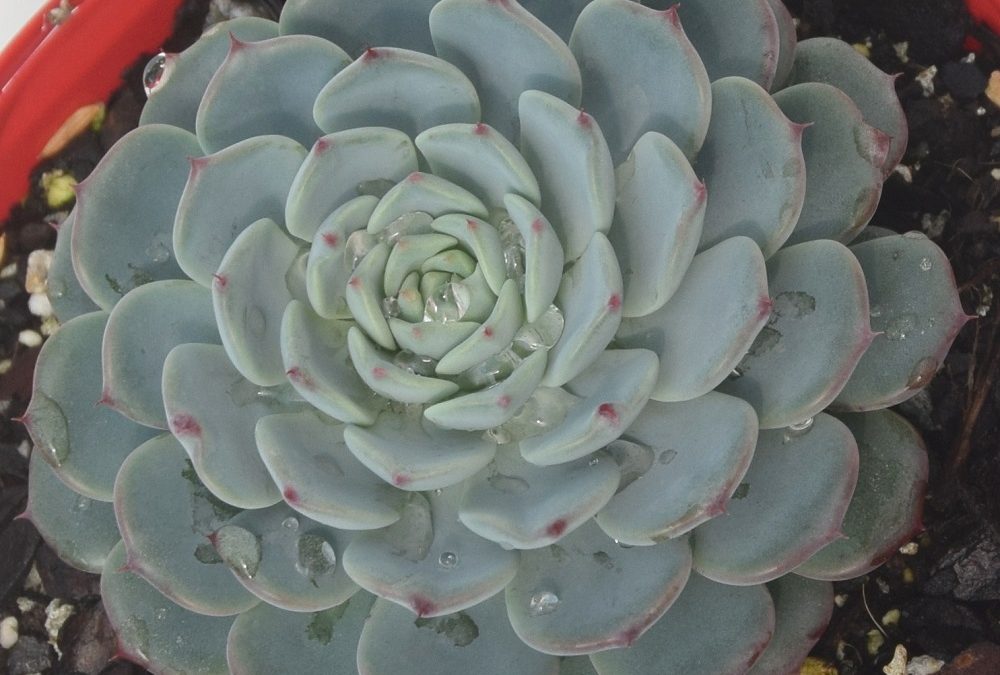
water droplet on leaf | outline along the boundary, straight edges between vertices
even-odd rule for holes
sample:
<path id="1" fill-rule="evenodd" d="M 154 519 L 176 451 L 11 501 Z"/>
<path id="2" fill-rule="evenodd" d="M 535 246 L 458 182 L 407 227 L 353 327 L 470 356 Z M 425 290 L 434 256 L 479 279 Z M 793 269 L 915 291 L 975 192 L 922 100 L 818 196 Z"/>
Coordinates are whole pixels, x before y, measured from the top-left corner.
<path id="1" fill-rule="evenodd" d="M 292 530 L 297 530 L 299 523 L 298 519 L 293 516 L 289 516 L 282 521 L 282 525 L 286 528 Z"/>
<path id="2" fill-rule="evenodd" d="M 312 578 L 326 574 L 335 569 L 337 557 L 332 545 L 323 537 L 315 534 L 305 534 L 299 538 L 297 543 L 298 557 L 297 568 L 299 572 Z"/>
<path id="3" fill-rule="evenodd" d="M 212 542 L 216 550 L 225 563 L 231 567 L 238 575 L 248 579 L 253 579 L 259 568 L 262 553 L 260 540 L 258 536 L 243 528 L 235 525 L 225 525 L 214 533 Z"/>
<path id="4" fill-rule="evenodd" d="M 923 257 L 920 262 L 920 269 L 925 272 L 930 271 L 933 265 L 929 257 Z"/>
<path id="5" fill-rule="evenodd" d="M 933 378 L 937 371 L 940 364 L 934 357 L 926 357 L 919 360 L 915 365 L 910 374 L 906 385 L 908 389 L 915 389 L 923 387 Z"/>
<path id="6" fill-rule="evenodd" d="M 552 613 L 556 610 L 560 601 L 557 595 L 550 591 L 541 591 L 536 593 L 530 598 L 529 605 L 529 613 L 533 616 L 540 616 Z"/>
<path id="7" fill-rule="evenodd" d="M 28 430 L 36 449 L 41 452 L 42 458 L 53 467 L 57 468 L 66 460 L 70 453 L 70 440 L 67 421 L 62 409 L 57 402 L 49 397 L 40 390 L 35 390 L 25 415 L 27 420 Z"/>
<path id="8" fill-rule="evenodd" d="M 789 425 L 786 429 L 784 433 L 783 439 L 785 443 L 789 442 L 793 439 L 805 435 L 810 431 L 814 424 L 814 418 L 810 417 L 800 422 Z"/>
<path id="9" fill-rule="evenodd" d="M 172 56 L 161 51 L 151 59 L 144 68 L 142 76 L 143 87 L 147 97 L 151 96 L 155 91 L 167 81 L 172 70 Z"/>
<path id="10" fill-rule="evenodd" d="M 370 234 L 364 229 L 360 229 L 351 233 L 348 237 L 345 246 L 344 257 L 351 270 L 354 270 L 360 262 L 371 250 L 378 242 L 376 237 Z"/>
<path id="11" fill-rule="evenodd" d="M 510 476 L 499 473 L 494 473 L 487 478 L 487 481 L 490 486 L 498 491 L 510 494 L 520 494 L 528 491 L 530 488 L 529 484 L 522 478 L 515 476 Z"/>
<path id="12" fill-rule="evenodd" d="M 454 552 L 446 551 L 439 556 L 439 565 L 446 569 L 451 569 L 458 565 L 458 557 Z"/>
<path id="13" fill-rule="evenodd" d="M 654 452 L 649 446 L 622 439 L 617 439 L 606 446 L 606 450 L 612 455 L 619 466 L 621 473 L 618 491 L 622 491 L 632 483 L 643 476 L 651 467 L 655 458 Z"/>
<path id="14" fill-rule="evenodd" d="M 439 287 L 426 299 L 423 320 L 441 322 L 458 321 L 462 319 L 468 311 L 471 301 L 471 292 L 465 284 L 457 282 L 451 282 Z"/>
<path id="15" fill-rule="evenodd" d="M 393 363 L 397 366 L 406 371 L 418 375 L 431 377 L 435 375 L 435 369 L 437 364 L 436 360 L 430 357 L 416 354 L 408 350 L 401 350 L 394 355 L 393 359 Z"/>

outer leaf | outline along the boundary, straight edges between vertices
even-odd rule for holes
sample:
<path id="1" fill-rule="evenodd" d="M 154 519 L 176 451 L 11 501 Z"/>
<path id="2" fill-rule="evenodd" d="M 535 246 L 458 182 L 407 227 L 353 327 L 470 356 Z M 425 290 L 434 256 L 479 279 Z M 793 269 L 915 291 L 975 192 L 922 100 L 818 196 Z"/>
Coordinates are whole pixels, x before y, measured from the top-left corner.
<path id="1" fill-rule="evenodd" d="M 249 591 L 271 605 L 295 612 L 316 612 L 345 603 L 359 588 L 346 574 L 340 561 L 352 534 L 334 529 L 304 517 L 282 503 L 270 508 L 244 512 L 236 516 L 223 528 L 214 534 L 214 546 L 220 555 L 231 567 L 238 581 Z"/>
<path id="2" fill-rule="evenodd" d="M 562 279 L 562 271 L 565 258 L 563 249 L 555 232 L 542 212 L 531 203 L 515 194 L 509 194 L 504 199 L 504 203 L 524 242 L 524 284 L 523 295 L 527 322 L 536 322 L 549 308 L 557 295 Z"/>
<path id="3" fill-rule="evenodd" d="M 278 36 L 278 26 L 275 22 L 251 16 L 246 16 L 218 23 L 211 27 L 190 47 L 180 54 L 168 55 L 167 70 L 143 107 L 140 117 L 140 124 L 162 123 L 182 128 L 194 133 L 198 106 L 213 75 L 226 58 L 233 38 L 245 42 L 269 39 Z"/>
<path id="4" fill-rule="evenodd" d="M 133 423 L 106 406 L 94 406 L 101 397 L 102 375 L 99 356 L 108 314 L 101 312 L 93 312 L 69 321 L 43 345 L 37 360 L 32 389 L 32 399 L 22 419 L 32 439 L 35 448 L 33 453 L 53 466 L 60 479 L 71 489 L 90 499 L 110 502 L 115 477 L 123 461 L 134 448 L 154 435 L 155 431 Z"/>
<path id="5" fill-rule="evenodd" d="M 507 611 L 514 630 L 528 645 L 542 652 L 560 655 L 584 654 L 630 646 L 664 614 L 680 593 L 690 573 L 690 551 L 686 540 L 667 542 L 652 547 L 620 548 L 594 524 L 588 524 L 547 548 L 523 552 L 518 574 L 506 589 Z"/>
<path id="6" fill-rule="evenodd" d="M 768 294 L 765 262 L 758 246 L 747 237 L 732 237 L 695 256 L 675 295 L 660 309 L 644 317 L 623 320 L 615 339 L 617 346 L 648 349 L 658 354 L 661 368 L 651 398 L 662 401 L 680 401 L 693 399 L 711 391 L 728 377 L 767 322 L 772 307 Z"/>
<path id="7" fill-rule="evenodd" d="M 593 0 L 565 0 L 559 3 L 552 3 L 547 0 L 525 0 L 519 3 L 552 30 L 564 41 L 568 43 L 577 18 L 584 7 Z"/>
<path id="8" fill-rule="evenodd" d="M 802 148 L 806 163 L 807 185 L 802 213 L 788 241 L 790 244 L 813 239 L 828 238 L 847 243 L 866 225 L 874 212 L 881 194 L 882 176 L 881 164 L 888 148 L 888 136 L 863 122 L 862 114 L 847 95 L 834 87 L 820 83 L 802 83 L 776 93 L 774 100 L 791 121 L 811 125 L 803 131 Z"/>
<path id="9" fill-rule="evenodd" d="M 724 505 L 738 485 L 750 464 L 757 438 L 756 416 L 748 404 L 739 399 L 712 392 L 691 401 L 665 404 L 650 401 L 624 434 L 625 439 L 638 444 L 648 453 L 649 468 L 621 489 L 597 515 L 596 522 L 612 538 L 628 545 L 651 545 L 658 541 L 682 535 L 721 513 Z"/>
<path id="10" fill-rule="evenodd" d="M 206 675 L 224 675 L 228 672 L 224 646 L 227 635 L 233 622 L 233 618 L 207 616 L 189 611 L 177 606 L 138 576 L 124 568 L 126 557 L 124 546 L 118 545 L 107 559 L 101 579 L 101 597 L 110 622 L 116 634 L 120 650 L 130 659 L 155 672 L 195 672 Z"/>
<path id="11" fill-rule="evenodd" d="M 361 3 L 350 0 L 289 0 L 283 8 L 279 23 L 282 34 L 304 33 L 325 38 L 343 47 L 348 53 L 356 55 L 372 45 L 401 47 L 421 51 L 429 54 L 433 53 L 427 18 L 436 0 L 414 0 L 401 4 L 392 0 L 371 0 Z"/>
<path id="12" fill-rule="evenodd" d="M 687 675 L 735 675 L 747 672 L 769 642 L 774 631 L 776 611 L 765 586 L 735 587 L 715 583 L 693 574 L 674 606 L 645 636 L 629 649 L 603 652 L 590 657 L 600 675 L 660 675 L 664 673 L 683 673 Z"/>
<path id="13" fill-rule="evenodd" d="M 887 134 L 892 140 L 882 165 L 884 175 L 889 174 L 902 158 L 907 143 L 908 129 L 904 112 L 895 91 L 894 83 L 896 78 L 881 71 L 849 45 L 841 40 L 823 37 L 806 40 L 797 44 L 793 67 L 788 81 L 789 85 L 804 82 L 824 82 L 837 87 L 849 95 L 861 111 L 868 123 Z"/>
<path id="14" fill-rule="evenodd" d="M 524 92 L 519 98 L 520 138 L 521 151 L 538 180 L 547 217 L 556 231 L 563 246 L 566 261 L 575 260 L 583 254 L 596 233 L 605 233 L 610 229 L 614 208 L 615 190 L 612 158 L 605 139 L 594 118 L 550 94 L 534 90 Z"/>
<path id="15" fill-rule="evenodd" d="M 161 385 L 164 358 L 176 345 L 187 343 L 219 343 L 218 331 L 212 311 L 210 292 L 194 282 L 185 280 L 169 280 L 150 283 L 132 292 L 116 306 L 110 316 L 105 330 L 101 356 L 103 365 L 104 392 L 101 401 L 139 423 L 161 429 L 167 429 Z"/>
<path id="16" fill-rule="evenodd" d="M 659 132 L 674 141 L 684 155 L 691 158 L 699 151 L 708 129 L 711 106 L 710 82 L 705 67 L 681 26 L 676 5 L 661 13 L 646 8 L 629 0 L 596 0 L 584 8 L 575 25 L 569 44 L 580 66 L 584 86 L 583 107 L 597 119 L 607 139 L 615 165 L 624 159 L 641 136 L 650 131 Z"/>
<path id="17" fill-rule="evenodd" d="M 313 104 L 319 91 L 333 76 L 351 61 L 346 53 L 334 44 L 312 36 L 284 36 L 258 42 L 241 42 L 233 37 L 229 53 L 209 84 L 199 106 L 196 119 L 196 130 L 199 141 L 206 152 L 215 152 L 244 139 L 267 134 L 279 134 L 292 138 L 308 148 L 322 133 L 313 120 Z"/>
<path id="18" fill-rule="evenodd" d="M 408 137 L 397 130 L 367 127 L 330 134 L 321 138 L 315 143 L 293 182 L 286 207 L 285 216 L 289 232 L 300 239 L 310 242 L 325 219 L 339 207 L 361 194 L 361 188 L 366 182 L 383 180 L 396 183 L 417 169 L 416 151 Z"/>
<path id="19" fill-rule="evenodd" d="M 233 242 L 219 266 L 212 289 L 213 307 L 222 342 L 230 361 L 245 378 L 261 386 L 274 386 L 286 382 L 280 347 L 281 318 L 293 296 L 285 278 L 299 254 L 299 248 L 295 241 L 283 233 L 274 221 L 264 218 L 250 225 Z"/>
<path id="20" fill-rule="evenodd" d="M 767 585 L 775 605 L 776 622 L 774 636 L 761 656 L 750 671 L 750 675 L 786 675 L 797 672 L 813 646 L 822 634 L 830 620 L 834 605 L 833 586 L 828 582 L 809 580 L 794 574 L 788 574 Z"/>
<path id="21" fill-rule="evenodd" d="M 268 415 L 257 423 L 256 436 L 260 454 L 288 504 L 297 511 L 312 519 L 333 527 L 351 530 L 380 528 L 391 524 L 399 519 L 405 495 L 382 481 L 356 459 L 343 440 L 343 426 L 313 411 Z"/>
<path id="22" fill-rule="evenodd" d="M 43 460 L 40 452 L 34 451 L 30 459 L 28 501 L 25 514 L 35 526 L 47 544 L 58 553 L 61 559 L 79 569 L 94 573 L 100 572 L 111 550 L 121 540 L 112 504 L 94 500 L 76 493 L 69 489 Z"/>
<path id="23" fill-rule="evenodd" d="M 779 252 L 768 263 L 769 286 L 773 304 L 768 324 L 759 334 L 738 368 L 740 376 L 723 382 L 719 390 L 745 398 L 757 411 L 761 428 L 777 428 L 801 422 L 825 408 L 841 390 L 873 338 L 868 322 L 868 298 L 860 265 L 847 248 L 829 239 L 794 245 Z"/>
<path id="24" fill-rule="evenodd" d="M 928 470 L 926 450 L 918 432 L 900 416 L 887 410 L 840 416 L 857 440 L 861 462 L 857 487 L 844 520 L 843 530 L 846 537 L 830 544 L 797 569 L 796 573 L 810 578 L 833 580 L 849 579 L 865 574 L 883 563 L 906 541 L 922 528 L 920 521 Z"/>
<path id="25" fill-rule="evenodd" d="M 819 414 L 805 434 L 778 430 L 762 431 L 749 469 L 741 485 L 745 487 L 728 502 L 725 514 L 699 527 L 694 534 L 694 568 L 703 576 L 725 584 L 747 585 L 771 581 L 796 567 L 824 546 L 841 536 L 840 528 L 856 485 L 858 473 L 858 450 L 850 431 L 832 416 Z"/>
<path id="26" fill-rule="evenodd" d="M 521 675 L 555 675 L 560 672 L 558 659 L 537 652 L 524 645 L 510 628 L 501 595 L 453 614 L 432 618 L 414 618 L 409 611 L 390 602 L 378 600 L 372 610 L 370 619 L 365 623 L 358 646 L 358 670 L 361 675 L 396 675 L 417 668 L 432 667 L 437 675 L 465 675 L 472 672 L 482 675 L 505 675 L 512 672 Z M 394 644 L 394 649 L 386 649 L 387 644 Z"/>
<path id="27" fill-rule="evenodd" d="M 426 160 L 434 174 L 470 191 L 490 209 L 501 208 L 504 203 L 504 196 L 509 193 L 515 193 L 535 204 L 540 203 L 539 186 L 530 168 L 516 147 L 506 138 L 490 126 L 481 123 L 476 125 L 460 124 L 447 124 L 428 129 L 415 138 L 415 143 Z"/>
<path id="28" fill-rule="evenodd" d="M 173 257 L 171 235 L 175 214 L 188 174 L 188 158 L 201 155 L 201 149 L 194 135 L 180 129 L 158 124 L 136 129 L 122 137 L 105 155 L 88 179 L 78 186 L 75 222 L 72 228 L 72 255 L 74 272 L 87 294 L 101 309 L 109 310 L 127 291 L 154 280 L 178 278 L 184 276 Z M 143 214 L 143 218 L 135 219 L 137 213 Z"/>
<path id="29" fill-rule="evenodd" d="M 484 467 L 494 456 L 497 444 L 481 434 L 438 427 L 422 417 L 383 411 L 372 425 L 365 427 L 349 425 L 344 429 L 344 440 L 357 458 L 384 481 L 409 491 L 439 489 L 461 482 Z"/>
<path id="30" fill-rule="evenodd" d="M 468 482 L 459 513 L 460 520 L 474 532 L 503 546 L 524 549 L 540 548 L 553 543 L 582 525 L 607 503 L 617 489 L 620 475 L 611 457 L 602 451 L 589 458 L 552 467 L 539 467 L 522 460 L 516 442 L 501 447 L 492 463 Z"/>
<path id="31" fill-rule="evenodd" d="M 193 160 L 190 174 L 179 204 L 173 231 L 173 241 L 179 264 L 187 276 L 208 287 L 225 254 L 240 233 L 252 223 L 266 217 L 281 225 L 284 221 L 284 207 L 292 181 L 307 154 L 306 150 L 296 142 L 280 136 L 259 136 L 238 143 L 210 156 Z"/>
<path id="32" fill-rule="evenodd" d="M 851 248 L 863 268 L 871 302 L 870 316 L 873 330 L 879 332 L 835 402 L 838 408 L 854 411 L 878 409 L 896 404 L 913 396 L 930 381 L 940 366 L 958 332 L 971 317 L 964 315 L 949 262 L 941 249 L 919 232 L 911 232 L 904 235 L 887 236 L 857 244 Z"/>
<path id="33" fill-rule="evenodd" d="M 576 62 L 567 46 L 549 29 L 514 0 L 498 2 L 480 2 L 476 0 L 444 0 L 435 4 L 430 14 L 430 30 L 438 56 L 458 66 L 474 84 L 480 98 L 484 121 L 508 138 L 515 138 L 518 127 L 517 101 L 522 92 L 529 90 L 542 90 L 573 105 L 579 104 L 581 89 L 580 73 Z"/>
<path id="34" fill-rule="evenodd" d="M 184 344 L 172 349 L 164 361 L 162 382 L 164 405 L 171 431 L 186 450 L 200 479 L 212 493 L 227 503 L 242 508 L 262 508 L 280 501 L 280 494 L 256 451 L 254 440 L 254 428 L 259 418 L 270 413 L 287 410 L 289 406 L 281 391 L 263 389 L 243 378 L 233 367 L 222 348 L 216 345 Z"/>
<path id="35" fill-rule="evenodd" d="M 624 296 L 622 312 L 625 317 L 645 316 L 661 308 L 681 285 L 701 238 L 706 202 L 706 187 L 699 181 L 679 148 L 667 137 L 655 132 L 650 132 L 643 135 L 635 145 L 625 162 L 616 169 L 617 194 L 615 218 L 609 237 L 623 270 Z"/>
<path id="36" fill-rule="evenodd" d="M 262 603 L 237 617 L 229 634 L 227 645 L 227 658 L 230 671 L 233 675 L 270 675 L 281 672 L 293 672 L 299 675 L 357 675 L 357 662 L 356 649 L 363 625 L 375 600 L 374 596 L 361 591 L 337 607 L 317 612 L 290 612 Z"/>
<path id="37" fill-rule="evenodd" d="M 345 569 L 358 584 L 381 597 L 408 608 L 419 618 L 436 617 L 464 610 L 479 604 L 505 587 L 517 571 L 518 553 L 505 551 L 494 543 L 478 537 L 458 522 L 457 508 L 462 489 L 456 488 L 440 494 L 413 493 L 399 522 L 383 530 L 360 534 L 351 542 L 344 556 Z"/>
<path id="38" fill-rule="evenodd" d="M 240 511 L 218 500 L 199 481 L 180 444 L 170 435 L 164 434 L 148 441 L 135 450 L 124 463 L 115 486 L 115 512 L 128 555 L 127 568 L 140 576 L 173 601 L 194 612 L 215 616 L 228 616 L 247 610 L 259 600 L 242 588 L 212 549 L 208 536 Z M 165 598 L 160 606 L 171 604 Z M 121 567 L 121 561 L 112 570 Z"/>
<path id="39" fill-rule="evenodd" d="M 444 60 L 418 52 L 388 47 L 369 47 L 360 57 L 330 80 L 318 94 L 314 108 L 315 121 L 325 133 L 365 126 L 381 126 L 398 129 L 412 137 L 434 126 L 450 123 L 474 123 L 480 120 L 480 107 L 476 90 L 459 69 Z"/>
<path id="40" fill-rule="evenodd" d="M 73 210 L 59 226 L 52 262 L 49 268 L 46 283 L 47 296 L 53 308 L 54 314 L 62 324 L 76 317 L 99 309 L 82 288 L 73 270 L 71 254 L 71 239 L 77 212 Z"/>
<path id="41" fill-rule="evenodd" d="M 772 85 L 770 91 L 776 91 L 785 86 L 793 65 L 795 49 L 797 44 L 796 27 L 794 20 L 782 0 L 767 0 L 769 7 L 774 15 L 778 27 L 779 41 L 778 60 Z"/>
<path id="42" fill-rule="evenodd" d="M 763 88 L 751 81 L 736 77 L 725 77 L 712 84 L 712 116 L 707 137 L 694 169 L 703 177 L 708 187 L 709 198 L 704 220 L 701 249 L 736 235 L 748 236 L 758 243 L 767 258 L 771 256 L 788 238 L 800 215 L 806 190 L 805 162 L 801 150 L 802 126 L 790 122 Z"/>

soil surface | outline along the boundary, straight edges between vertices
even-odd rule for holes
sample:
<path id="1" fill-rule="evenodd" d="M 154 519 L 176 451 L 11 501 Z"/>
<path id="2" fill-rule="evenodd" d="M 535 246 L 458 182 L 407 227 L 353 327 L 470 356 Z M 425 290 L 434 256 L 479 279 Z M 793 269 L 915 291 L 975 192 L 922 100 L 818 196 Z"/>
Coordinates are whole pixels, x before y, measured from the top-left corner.
<path id="1" fill-rule="evenodd" d="M 994 384 L 1000 369 L 1000 200 L 1000 110 L 985 93 L 991 71 L 1000 70 L 1000 38 L 973 24 L 960 0 L 787 0 L 799 22 L 800 38 L 832 34 L 858 46 L 884 71 L 901 74 L 896 84 L 910 123 L 910 145 L 902 166 L 886 181 L 881 205 L 871 223 L 899 231 L 922 230 L 942 247 L 952 262 L 966 312 L 981 317 L 965 327 L 931 386 L 898 409 L 923 432 L 932 462 L 923 533 L 881 568 L 863 578 L 837 585 L 838 610 L 813 652 L 812 673 L 881 674 L 901 644 L 909 655 L 909 673 L 1000 674 L 1000 450 L 1000 390 Z M 13 649 L 0 649 L 0 672 L 118 674 L 145 672 L 129 663 L 114 661 L 114 637 L 101 608 L 97 577 L 68 568 L 48 549 L 30 523 L 12 518 L 24 508 L 28 442 L 21 426 L 10 420 L 25 410 L 39 337 L 48 327 L 29 310 L 25 281 L 30 252 L 52 248 L 60 212 L 47 206 L 39 182 L 43 172 L 61 168 L 81 181 L 115 140 L 135 125 L 144 96 L 140 79 L 144 58 L 125 74 L 125 85 L 110 99 L 104 126 L 75 139 L 59 156 L 38 167 L 32 182 L 37 187 L 4 225 L 4 250 L 0 275 L 0 617 L 17 616 L 20 636 Z M 178 51 L 195 39 L 209 15 L 246 11 L 273 17 L 282 0 L 228 1 L 188 0 L 167 51 Z M 73 607 L 68 619 L 50 636 L 53 621 L 62 603 Z"/>

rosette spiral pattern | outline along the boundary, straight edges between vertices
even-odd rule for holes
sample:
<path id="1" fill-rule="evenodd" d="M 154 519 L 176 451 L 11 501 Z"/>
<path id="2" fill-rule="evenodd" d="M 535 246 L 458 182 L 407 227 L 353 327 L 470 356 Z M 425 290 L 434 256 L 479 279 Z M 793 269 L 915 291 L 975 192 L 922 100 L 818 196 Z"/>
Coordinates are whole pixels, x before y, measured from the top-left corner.
<path id="1" fill-rule="evenodd" d="M 679 8 L 624 0 L 367 0 L 289 0 L 279 22 L 244 17 L 216 26 L 185 52 L 156 59 L 140 127 L 117 143 L 79 189 L 77 206 L 61 228 L 48 290 L 63 328 L 42 348 L 26 422 L 34 442 L 28 516 L 68 562 L 102 574 L 104 601 L 125 653 L 156 672 L 311 673 L 784 673 L 796 669 L 830 616 L 833 581 L 876 568 L 918 526 L 927 455 L 915 430 L 887 408 L 928 383 L 965 319 L 945 256 L 923 235 L 865 231 L 885 178 L 902 155 L 906 129 L 891 79 L 843 43 L 821 38 L 797 44 L 791 18 L 778 0 L 686 0 Z"/>

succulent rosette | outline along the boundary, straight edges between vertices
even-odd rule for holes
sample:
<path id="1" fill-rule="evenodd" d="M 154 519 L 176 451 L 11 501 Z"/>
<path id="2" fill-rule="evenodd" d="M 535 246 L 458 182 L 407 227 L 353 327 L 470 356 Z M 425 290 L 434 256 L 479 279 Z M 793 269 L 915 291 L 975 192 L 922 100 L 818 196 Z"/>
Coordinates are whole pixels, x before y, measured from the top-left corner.
<path id="1" fill-rule="evenodd" d="M 886 408 L 911 396 L 930 380 L 964 320 L 948 261 L 926 236 L 866 230 L 885 178 L 903 154 L 907 128 L 890 78 L 839 40 L 796 41 L 792 19 L 778 0 L 691 0 L 667 9 L 624 0 L 367 0 L 289 0 L 278 22 L 245 17 L 216 26 L 184 53 L 156 58 L 147 73 L 150 95 L 139 126 L 116 144 L 79 189 L 77 206 L 60 230 L 48 290 L 63 327 L 42 349 L 26 421 L 34 441 L 29 516 L 66 561 L 102 575 L 102 596 L 125 653 L 155 672 L 312 673 L 785 673 L 796 669 L 830 617 L 833 580 L 865 574 L 917 529 L 927 465 L 922 442 L 908 422 Z"/>

